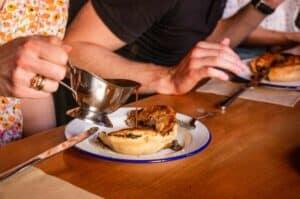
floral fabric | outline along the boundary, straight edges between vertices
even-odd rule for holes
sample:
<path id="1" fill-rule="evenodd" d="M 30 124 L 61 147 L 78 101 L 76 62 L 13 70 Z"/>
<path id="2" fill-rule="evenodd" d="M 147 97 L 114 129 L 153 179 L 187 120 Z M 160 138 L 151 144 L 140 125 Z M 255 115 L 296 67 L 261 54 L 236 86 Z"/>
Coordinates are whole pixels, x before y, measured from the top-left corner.
<path id="1" fill-rule="evenodd" d="M 34 35 L 54 35 L 63 38 L 67 21 L 69 0 L 6 0 L 3 5 L 0 11 L 0 46 L 16 38 Z M 0 97 L 0 146 L 22 137 L 22 131 L 23 121 L 20 106 L 20 100 L 15 98 Z"/>

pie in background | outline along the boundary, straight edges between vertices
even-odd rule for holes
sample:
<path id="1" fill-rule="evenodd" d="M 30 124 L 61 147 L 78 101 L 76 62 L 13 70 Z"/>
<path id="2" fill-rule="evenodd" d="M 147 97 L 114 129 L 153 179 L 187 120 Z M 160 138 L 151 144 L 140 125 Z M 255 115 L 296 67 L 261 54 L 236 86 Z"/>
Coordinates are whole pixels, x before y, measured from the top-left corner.
<path id="1" fill-rule="evenodd" d="M 259 69 L 264 68 L 268 68 L 269 70 L 267 77 L 268 80 L 272 81 L 283 82 L 300 81 L 300 55 L 296 55 L 284 53 L 266 53 L 254 59 L 250 62 L 250 66 L 253 73 L 255 73 L 259 71 Z"/>

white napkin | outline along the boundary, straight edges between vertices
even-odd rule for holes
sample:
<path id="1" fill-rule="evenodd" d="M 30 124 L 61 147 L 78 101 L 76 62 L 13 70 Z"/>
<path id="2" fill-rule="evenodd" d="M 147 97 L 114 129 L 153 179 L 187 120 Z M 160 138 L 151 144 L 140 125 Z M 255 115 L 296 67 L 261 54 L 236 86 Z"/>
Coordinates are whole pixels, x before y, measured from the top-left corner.
<path id="1" fill-rule="evenodd" d="M 99 199 L 102 197 L 99 197 L 82 189 L 62 180 L 47 174 L 38 168 L 32 167 L 5 180 L 0 182 L 0 199 L 17 199 L 21 198 L 28 199 L 58 199 L 62 198 L 83 199 Z"/>
<path id="2" fill-rule="evenodd" d="M 262 87 L 258 87 L 260 88 L 250 89 L 248 90 L 241 95 L 240 98 L 256 101 L 263 102 L 280 105 L 290 107 L 294 107 L 300 99 L 300 92 L 294 91 L 288 91 L 280 89 L 274 89 Z M 239 84 L 227 81 L 224 81 L 213 79 L 197 89 L 197 92 L 210 93 L 228 96 L 235 92 L 241 85 Z"/>

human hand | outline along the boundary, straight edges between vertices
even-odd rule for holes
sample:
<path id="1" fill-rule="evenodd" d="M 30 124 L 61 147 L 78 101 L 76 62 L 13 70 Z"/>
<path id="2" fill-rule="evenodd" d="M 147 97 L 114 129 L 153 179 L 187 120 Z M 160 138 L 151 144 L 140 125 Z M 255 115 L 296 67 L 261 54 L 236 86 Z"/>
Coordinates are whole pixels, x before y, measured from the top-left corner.
<path id="1" fill-rule="evenodd" d="M 234 73 L 238 75 L 244 73 L 248 72 L 248 67 L 241 61 L 239 57 L 229 46 L 230 40 L 226 39 L 219 44 L 204 42 L 199 42 L 191 51 L 175 68 L 170 70 L 168 77 L 163 80 L 161 84 L 163 85 L 158 91 L 159 93 L 166 94 L 183 94 L 188 92 L 194 88 L 200 80 L 208 77 L 217 78 L 223 80 L 228 80 L 229 76 L 223 70 L 227 70 Z"/>
<path id="2" fill-rule="evenodd" d="M 55 37 L 30 36 L 30 37 L 19 38 L 11 41 L 0 47 L 0 95 L 5 96 L 11 96 L 23 98 L 41 98 L 49 96 L 53 92 L 57 90 L 58 86 L 58 82 L 64 78 L 66 73 L 66 65 L 68 58 L 68 53 L 71 49 L 69 46 L 63 45 L 62 41 Z M 42 90 L 39 90 L 32 88 L 32 81 L 36 75 L 40 75 L 44 77 Z"/>

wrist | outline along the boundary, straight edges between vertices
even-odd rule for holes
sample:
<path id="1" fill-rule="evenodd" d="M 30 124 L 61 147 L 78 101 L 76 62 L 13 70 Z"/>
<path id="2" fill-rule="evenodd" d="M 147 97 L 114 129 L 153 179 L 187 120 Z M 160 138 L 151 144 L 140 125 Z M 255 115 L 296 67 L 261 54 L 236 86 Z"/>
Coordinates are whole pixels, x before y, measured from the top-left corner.
<path id="1" fill-rule="evenodd" d="M 286 41 L 287 44 L 292 44 L 296 43 L 294 37 L 294 33 L 290 32 L 286 32 L 285 34 L 284 32 L 284 37 Z"/>
<path id="2" fill-rule="evenodd" d="M 275 5 L 264 0 L 251 0 L 251 2 L 252 6 L 262 14 L 266 16 L 267 15 L 268 15 L 272 14 L 275 10 L 277 6 L 275 6 Z"/>
<path id="3" fill-rule="evenodd" d="M 172 68 L 163 67 L 159 67 L 158 70 L 159 71 L 156 71 L 154 76 L 153 77 L 152 81 L 148 84 L 148 90 L 152 89 L 155 92 L 161 94 L 174 94 L 175 90 L 175 89 L 172 78 L 173 70 Z"/>

